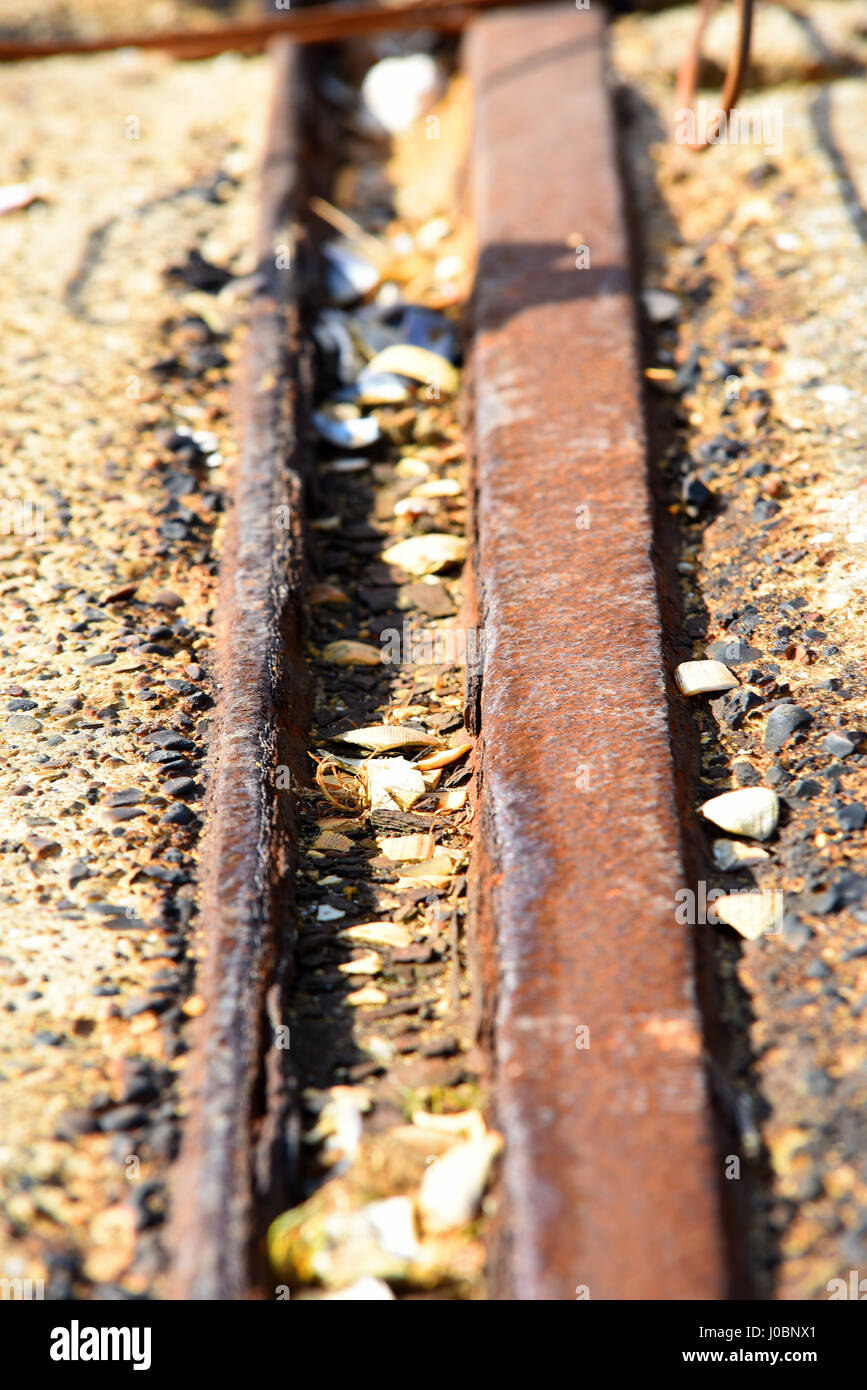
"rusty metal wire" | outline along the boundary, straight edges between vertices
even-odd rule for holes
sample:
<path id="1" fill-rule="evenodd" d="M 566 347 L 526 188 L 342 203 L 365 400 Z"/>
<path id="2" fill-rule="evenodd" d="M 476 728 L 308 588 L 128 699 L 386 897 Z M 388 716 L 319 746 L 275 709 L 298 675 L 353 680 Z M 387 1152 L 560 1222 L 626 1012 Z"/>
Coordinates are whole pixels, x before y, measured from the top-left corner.
<path id="1" fill-rule="evenodd" d="M 716 143 L 723 121 L 727 119 L 739 95 L 749 59 L 753 9 L 753 0 L 736 0 L 738 30 L 736 43 L 725 78 L 719 105 L 708 122 L 706 128 L 696 139 L 684 141 L 687 148 L 699 152 Z M 677 86 L 677 111 L 689 111 L 695 117 L 694 102 L 701 56 L 701 44 L 709 20 L 719 0 L 701 0 L 698 19 L 691 43 L 680 65 Z"/>

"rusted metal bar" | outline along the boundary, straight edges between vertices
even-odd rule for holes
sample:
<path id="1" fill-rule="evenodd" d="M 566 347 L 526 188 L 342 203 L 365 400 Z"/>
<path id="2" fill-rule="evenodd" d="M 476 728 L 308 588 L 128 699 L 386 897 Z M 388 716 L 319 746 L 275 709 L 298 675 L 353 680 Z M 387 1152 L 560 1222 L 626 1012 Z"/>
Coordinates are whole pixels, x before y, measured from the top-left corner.
<path id="1" fill-rule="evenodd" d="M 234 506 L 222 569 L 218 613 L 218 709 L 211 753 L 210 800 L 203 855 L 201 914 L 203 955 L 197 986 L 208 1007 L 194 1026 L 184 1144 L 173 1180 L 172 1296 L 182 1299 L 239 1299 L 250 1291 L 254 1200 L 272 1208 L 279 1201 L 287 1124 L 287 1087 L 272 1029 L 280 1020 L 281 968 L 291 956 L 287 940 L 293 861 L 290 773 L 302 770 L 307 694 L 300 634 L 303 551 L 300 519 L 303 457 L 298 428 L 299 330 L 294 293 L 298 88 L 293 81 L 297 50 L 285 41 L 275 46 L 268 141 L 262 174 L 262 208 L 258 239 L 259 289 L 251 308 L 239 410 L 244 445 L 234 488 Z"/>
<path id="2" fill-rule="evenodd" d="M 453 32 L 462 29 L 476 10 L 519 3 L 523 0 L 416 0 L 410 5 L 396 6 L 364 3 L 352 4 L 322 4 L 198 31 L 184 30 L 99 36 L 91 39 L 26 40 L 0 39 L 0 62 L 72 54 L 88 54 L 130 47 L 170 51 L 175 57 L 191 59 L 209 57 L 232 48 L 253 51 L 263 48 L 274 37 L 290 37 L 295 44 L 325 43 L 392 30 L 427 28 Z"/>
<path id="3" fill-rule="evenodd" d="M 496 1123 L 504 1134 L 502 1213 L 493 1274 L 493 1297 L 512 1299 L 711 1299 L 725 1296 L 726 1281 L 714 1151 L 690 935 L 675 922 L 675 893 L 684 880 L 672 780 L 632 295 L 604 63 L 604 14 L 595 3 L 589 11 L 561 5 L 481 18 L 467 36 L 467 63 L 475 95 L 474 175 L 479 249 L 473 365 L 478 502 L 476 578 L 487 649 L 482 691 L 482 781 L 472 910 L 485 968 L 485 1024 L 493 1041 Z"/>
<path id="4" fill-rule="evenodd" d="M 736 42 L 725 78 L 719 106 L 697 140 L 685 142 L 687 148 L 697 152 L 704 150 L 715 142 L 723 119 L 728 117 L 740 93 L 749 60 L 753 9 L 753 0 L 736 0 L 738 28 Z M 692 39 L 678 71 L 677 92 L 677 110 L 692 112 L 701 58 L 701 44 L 707 24 L 719 0 L 701 0 L 698 19 Z"/>

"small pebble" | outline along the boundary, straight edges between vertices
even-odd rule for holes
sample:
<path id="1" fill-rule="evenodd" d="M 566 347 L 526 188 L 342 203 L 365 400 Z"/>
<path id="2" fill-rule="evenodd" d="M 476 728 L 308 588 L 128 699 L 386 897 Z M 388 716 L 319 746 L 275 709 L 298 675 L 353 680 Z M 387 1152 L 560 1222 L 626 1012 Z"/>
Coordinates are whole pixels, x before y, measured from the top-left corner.
<path id="1" fill-rule="evenodd" d="M 822 749 L 833 756 L 842 759 L 854 752 L 857 746 L 855 742 L 846 734 L 831 732 L 821 742 Z"/>
<path id="2" fill-rule="evenodd" d="M 41 722 L 29 714 L 17 713 L 9 716 L 6 721 L 5 727 L 7 731 L 13 732 L 26 733 L 37 732 L 41 730 L 42 726 Z"/>
<path id="3" fill-rule="evenodd" d="M 861 830 L 867 822 L 867 809 L 860 803 L 854 802 L 847 804 L 836 803 L 835 808 L 835 814 L 837 822 L 841 829 L 847 832 Z"/>
<path id="4" fill-rule="evenodd" d="M 773 752 L 779 751 L 796 731 L 812 722 L 810 714 L 798 705 L 782 704 L 772 709 L 766 723 L 764 738 L 764 747 Z"/>

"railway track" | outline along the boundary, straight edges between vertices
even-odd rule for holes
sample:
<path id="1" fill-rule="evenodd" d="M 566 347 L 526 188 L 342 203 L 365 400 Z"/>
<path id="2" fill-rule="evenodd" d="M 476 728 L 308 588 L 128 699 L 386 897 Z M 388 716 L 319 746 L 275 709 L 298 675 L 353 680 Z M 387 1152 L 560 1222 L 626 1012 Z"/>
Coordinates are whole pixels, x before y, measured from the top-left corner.
<path id="1" fill-rule="evenodd" d="M 270 92 L 244 356 L 234 371 L 236 462 L 216 607 L 216 707 L 209 731 L 192 1020 L 185 1025 L 181 1151 L 168 1176 L 167 1270 L 153 1283 L 156 1296 L 186 1302 L 336 1299 L 683 1302 L 766 1298 L 767 1181 L 755 1128 L 731 1079 L 747 1029 L 734 1017 L 731 956 L 675 913 L 678 888 L 704 874 L 695 826 L 695 736 L 688 726 L 678 659 L 697 655 L 683 643 L 670 554 L 674 512 L 647 470 L 681 428 L 645 397 L 648 317 L 637 312 L 636 178 L 627 198 L 602 10 L 552 3 L 477 14 L 438 6 L 431 27 L 462 34 L 436 51 L 448 78 L 425 93 L 427 115 L 386 141 L 371 132 L 356 87 L 377 54 L 363 46 L 381 18 L 353 6 L 358 39 L 321 53 L 331 20 L 317 8 L 298 42 L 269 38 Z M 724 103 L 737 101 L 752 6 L 741 4 L 742 40 Z M 650 383 L 674 394 L 677 359 L 664 349 Z M 259 48 L 268 36 L 253 24 L 236 43 Z"/>
<path id="2" fill-rule="evenodd" d="M 671 928 L 671 883 L 682 879 L 666 714 L 628 249 L 617 179 L 602 16 L 554 7 L 475 20 L 466 43 L 476 136 L 471 159 L 478 255 L 470 347 L 469 441 L 474 460 L 476 501 L 469 535 L 475 610 L 461 610 L 485 640 L 485 656 L 469 662 L 466 731 L 478 737 L 467 935 L 488 1115 L 504 1139 L 496 1215 L 490 1223 L 490 1297 L 721 1298 L 728 1280 L 714 1132 L 704 1073 L 702 1032 L 690 942 Z M 298 801 L 277 790 L 277 768 L 286 765 L 306 785 L 302 732 L 309 710 L 302 644 L 302 581 L 311 564 L 302 504 L 315 471 L 309 430 L 310 384 L 298 324 L 310 280 L 273 269 L 273 250 L 303 224 L 299 115 L 303 82 L 296 51 L 285 45 L 276 56 L 260 242 L 263 288 L 253 308 L 241 407 L 243 451 L 221 592 L 221 698 L 215 743 L 202 910 L 206 949 L 199 987 L 209 1006 L 196 1028 L 189 1119 L 174 1189 L 173 1295 L 183 1298 L 237 1298 L 268 1281 L 261 1262 L 261 1234 L 298 1176 L 299 1074 L 273 1041 L 292 1010 L 291 876 L 297 865 Z M 292 252 L 293 266 L 310 264 L 304 239 Z M 565 159 L 558 135 L 580 130 Z M 282 533 L 271 524 L 283 508 L 293 521 Z"/>

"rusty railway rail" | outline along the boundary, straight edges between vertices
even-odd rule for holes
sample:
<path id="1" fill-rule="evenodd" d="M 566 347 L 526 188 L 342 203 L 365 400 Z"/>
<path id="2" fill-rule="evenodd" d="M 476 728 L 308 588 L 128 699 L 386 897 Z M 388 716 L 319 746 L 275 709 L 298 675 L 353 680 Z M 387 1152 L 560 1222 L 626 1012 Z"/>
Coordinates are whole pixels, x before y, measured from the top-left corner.
<path id="1" fill-rule="evenodd" d="M 291 919 L 293 855 L 291 790 L 278 785 L 278 767 L 299 773 L 305 758 L 300 734 L 308 716 L 306 679 L 300 648 L 303 547 L 301 509 L 305 455 L 302 437 L 307 358 L 300 337 L 296 266 L 302 257 L 297 216 L 300 196 L 299 111 L 303 89 L 298 49 L 283 40 L 274 44 L 267 142 L 261 174 L 261 208 L 257 250 L 259 288 L 251 307 L 244 364 L 237 391 L 236 414 L 242 447 L 219 595 L 218 660 L 219 706 L 210 777 L 210 814 L 204 852 L 201 908 L 206 941 L 200 982 L 209 1007 L 196 1026 L 185 1144 L 174 1176 L 174 1224 L 170 1242 L 176 1252 L 170 1288 L 175 1298 L 216 1300 L 244 1297 L 257 1271 L 253 1249 L 254 1205 L 273 1216 L 286 1192 L 291 1124 L 286 1078 L 272 1030 L 280 1021 L 280 999 L 292 953 Z M 275 248 L 291 248 L 291 268 L 278 266 Z"/>
<path id="2" fill-rule="evenodd" d="M 474 182 L 479 249 L 472 362 L 472 437 L 477 493 L 473 578 L 488 653 L 481 686 L 481 785 L 472 899 L 481 1038 L 489 1050 L 495 1124 L 503 1131 L 502 1200 L 492 1250 L 492 1296 L 499 1299 L 720 1299 L 730 1291 L 717 1148 L 706 1082 L 692 943 L 674 921 L 673 898 L 683 873 L 669 746 L 629 260 L 604 67 L 604 15 L 560 5 L 478 18 L 471 25 L 465 55 L 475 94 Z M 259 1236 L 291 1180 L 297 1105 L 273 1035 L 291 979 L 293 835 L 292 794 L 277 788 L 277 767 L 300 768 L 308 699 L 302 652 L 303 503 L 309 375 L 299 314 L 299 276 L 275 268 L 274 246 L 297 243 L 303 192 L 298 110 L 304 96 L 297 49 L 282 39 L 276 48 L 259 243 L 260 289 L 254 301 L 239 405 L 243 447 L 220 595 L 220 697 L 214 746 L 202 900 L 203 958 L 198 986 L 209 1006 L 195 1026 L 185 1144 L 174 1176 L 171 1294 L 185 1300 L 241 1299 L 263 1284 Z M 275 527 L 276 508 L 288 507 L 289 529 Z"/>

